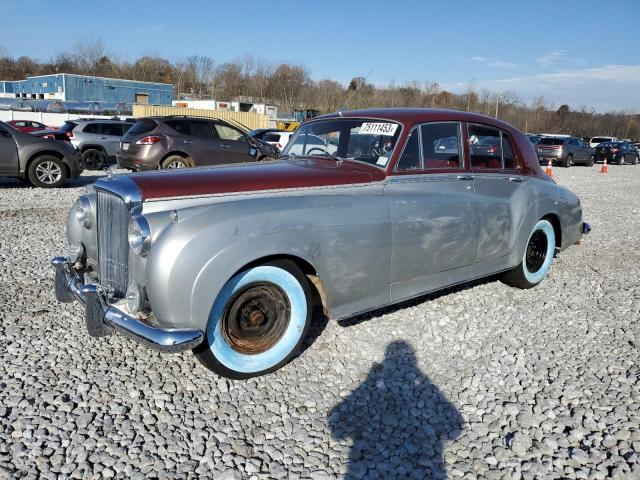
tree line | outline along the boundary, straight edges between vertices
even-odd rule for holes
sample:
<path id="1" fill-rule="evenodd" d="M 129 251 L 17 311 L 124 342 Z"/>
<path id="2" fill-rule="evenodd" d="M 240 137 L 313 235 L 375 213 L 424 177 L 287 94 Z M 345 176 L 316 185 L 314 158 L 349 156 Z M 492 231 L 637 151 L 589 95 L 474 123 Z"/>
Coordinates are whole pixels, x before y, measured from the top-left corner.
<path id="1" fill-rule="evenodd" d="M 640 116 L 624 112 L 597 113 L 594 109 L 583 106 L 572 108 L 565 104 L 557 106 L 540 96 L 527 105 L 514 91 L 499 93 L 477 88 L 471 81 L 463 93 L 455 93 L 445 90 L 435 81 L 417 81 L 381 86 L 375 86 L 362 77 L 354 77 L 347 86 L 331 79 L 313 80 L 307 67 L 301 64 L 275 63 L 258 56 L 246 55 L 229 62 L 217 63 L 210 57 L 195 55 L 176 61 L 153 55 L 143 55 L 132 62 L 119 59 L 110 54 L 102 41 L 78 43 L 72 50 L 59 53 L 46 62 L 26 56 L 14 58 L 8 52 L 0 53 L 0 80 L 20 80 L 28 76 L 61 73 L 80 74 L 174 84 L 174 98 L 231 100 L 244 99 L 276 105 L 283 114 L 299 107 L 314 108 L 326 113 L 345 107 L 349 109 L 379 107 L 421 107 L 454 109 L 475 112 L 498 117 L 524 131 L 568 134 L 584 137 L 596 135 L 609 135 L 624 138 L 640 139 Z"/>

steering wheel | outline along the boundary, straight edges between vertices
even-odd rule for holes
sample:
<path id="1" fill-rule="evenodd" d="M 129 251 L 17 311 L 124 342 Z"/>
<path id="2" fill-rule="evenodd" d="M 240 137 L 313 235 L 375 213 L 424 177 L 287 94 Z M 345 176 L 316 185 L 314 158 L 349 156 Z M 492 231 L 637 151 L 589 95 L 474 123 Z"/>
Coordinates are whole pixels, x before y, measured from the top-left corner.
<path id="1" fill-rule="evenodd" d="M 311 155 L 313 151 L 318 151 L 322 154 L 324 154 L 331 157 L 332 156 L 329 152 L 324 149 L 320 147 L 313 147 L 306 152 L 307 155 Z"/>

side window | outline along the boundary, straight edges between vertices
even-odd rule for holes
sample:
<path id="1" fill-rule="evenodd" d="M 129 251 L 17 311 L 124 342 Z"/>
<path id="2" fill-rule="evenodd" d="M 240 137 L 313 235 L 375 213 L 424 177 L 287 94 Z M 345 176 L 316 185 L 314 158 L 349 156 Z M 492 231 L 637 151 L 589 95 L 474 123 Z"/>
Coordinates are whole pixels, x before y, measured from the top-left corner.
<path id="1" fill-rule="evenodd" d="M 190 135 L 189 123 L 183 120 L 170 120 L 165 122 L 167 126 L 168 126 L 174 130 L 185 135 Z"/>
<path id="2" fill-rule="evenodd" d="M 188 122 L 185 122 L 189 124 L 190 135 L 200 137 L 208 138 L 212 138 L 213 136 L 209 123 L 205 121 L 192 121 Z"/>
<path id="3" fill-rule="evenodd" d="M 471 165 L 472 168 L 496 169 L 502 169 L 502 152 L 500 131 L 490 127 L 470 124 L 468 127 L 468 136 Z"/>
<path id="4" fill-rule="evenodd" d="M 414 128 L 411 132 L 401 156 L 396 167 L 397 170 L 418 170 L 422 169 L 420 154 L 419 137 L 419 128 Z"/>
<path id="5" fill-rule="evenodd" d="M 27 126 L 25 121 L 19 121 L 15 123 L 15 126 L 18 127 L 25 127 Z"/>
<path id="6" fill-rule="evenodd" d="M 420 126 L 422 158 L 424 168 L 428 169 L 457 168 L 461 166 L 462 157 L 460 143 L 460 124 L 457 122 L 445 122 L 441 123 L 427 123 Z"/>
<path id="7" fill-rule="evenodd" d="M 502 138 L 502 144 L 503 166 L 504 169 L 515 169 L 519 167 L 516 157 L 515 157 L 512 145 L 513 145 L 509 134 L 501 130 Z"/>
<path id="8" fill-rule="evenodd" d="M 217 132 L 219 138 L 223 140 L 233 140 L 231 141 L 243 140 L 244 136 L 240 131 L 226 125 L 216 123 L 215 128 Z"/>
<path id="9" fill-rule="evenodd" d="M 84 127 L 83 132 L 86 133 L 97 134 L 98 132 L 98 130 L 99 124 L 95 123 L 92 123 L 88 124 Z"/>
<path id="10" fill-rule="evenodd" d="M 122 136 L 122 127 L 118 124 L 102 124 L 101 127 L 101 132 L 103 135 L 112 136 Z"/>

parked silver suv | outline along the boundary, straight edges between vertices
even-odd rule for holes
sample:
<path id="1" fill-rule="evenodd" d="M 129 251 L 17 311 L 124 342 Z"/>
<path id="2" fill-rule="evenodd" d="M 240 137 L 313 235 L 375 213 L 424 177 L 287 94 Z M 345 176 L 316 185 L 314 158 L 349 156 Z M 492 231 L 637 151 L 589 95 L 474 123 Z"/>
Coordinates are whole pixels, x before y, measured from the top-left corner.
<path id="1" fill-rule="evenodd" d="M 107 164 L 115 162 L 116 153 L 119 147 L 120 139 L 133 124 L 133 122 L 116 120 L 88 119 L 78 120 L 66 121 L 62 129 L 70 139 L 72 143 L 81 153 L 84 168 L 91 169 L 101 168 Z"/>
<path id="2" fill-rule="evenodd" d="M 584 140 L 576 137 L 565 136 L 559 137 L 543 136 L 535 146 L 535 149 L 541 164 L 551 161 L 560 166 L 565 167 L 569 167 L 575 164 L 580 164 L 586 166 L 593 166 L 595 160 L 594 151 Z"/>

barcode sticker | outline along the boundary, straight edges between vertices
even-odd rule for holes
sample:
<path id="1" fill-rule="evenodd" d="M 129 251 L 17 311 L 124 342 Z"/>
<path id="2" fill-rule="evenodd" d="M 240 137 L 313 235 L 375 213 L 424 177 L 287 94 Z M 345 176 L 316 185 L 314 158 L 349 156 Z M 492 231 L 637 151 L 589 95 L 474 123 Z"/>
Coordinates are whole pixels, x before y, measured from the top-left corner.
<path id="1" fill-rule="evenodd" d="M 395 134 L 398 124 L 392 123 L 363 123 L 359 130 L 358 134 L 377 135 L 393 136 Z"/>

